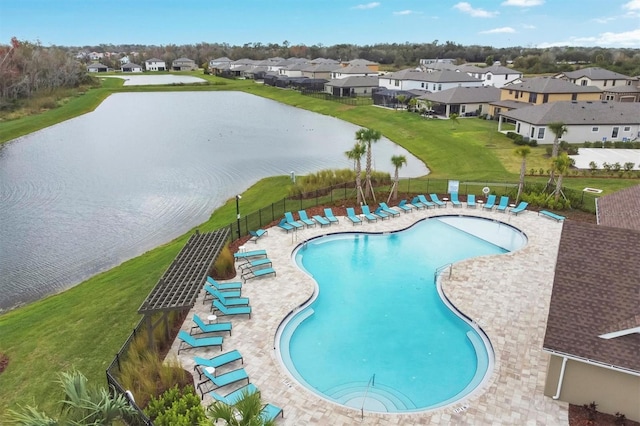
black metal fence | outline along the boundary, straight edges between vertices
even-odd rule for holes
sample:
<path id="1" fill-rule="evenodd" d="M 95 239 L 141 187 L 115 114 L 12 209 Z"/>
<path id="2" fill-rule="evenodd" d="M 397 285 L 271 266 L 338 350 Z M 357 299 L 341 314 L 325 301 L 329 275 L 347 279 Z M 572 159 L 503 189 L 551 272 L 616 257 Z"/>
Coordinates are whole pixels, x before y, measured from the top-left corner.
<path id="1" fill-rule="evenodd" d="M 302 90 L 301 93 L 303 95 L 313 97 L 319 99 L 331 101 L 353 106 L 364 106 L 373 104 L 373 100 L 371 97 L 361 96 L 335 96 L 326 92 L 321 91 L 307 90 Z"/>
<path id="2" fill-rule="evenodd" d="M 249 231 L 265 227 L 275 221 L 283 218 L 285 212 L 296 211 L 319 206 L 334 206 L 339 205 L 356 206 L 356 191 L 354 182 L 349 182 L 307 192 L 288 196 L 255 212 L 242 216 L 239 222 L 240 231 L 238 234 L 238 220 L 228 225 L 232 239 L 238 239 L 238 235 L 243 236 L 248 235 Z M 449 192 L 450 179 L 415 178 L 400 179 L 398 190 L 398 199 L 411 198 L 418 194 L 426 194 L 435 193 L 445 197 Z M 465 196 L 471 194 L 482 197 L 484 188 L 488 187 L 492 193 L 499 196 L 506 195 L 513 199 L 517 196 L 518 182 L 493 180 L 489 181 L 454 180 L 458 183 L 458 195 Z M 564 188 L 563 193 L 573 208 L 595 213 L 595 194 Z M 376 200 L 386 202 L 390 190 L 390 186 L 376 187 Z M 525 192 L 541 192 L 544 185 L 538 184 L 525 184 Z"/>

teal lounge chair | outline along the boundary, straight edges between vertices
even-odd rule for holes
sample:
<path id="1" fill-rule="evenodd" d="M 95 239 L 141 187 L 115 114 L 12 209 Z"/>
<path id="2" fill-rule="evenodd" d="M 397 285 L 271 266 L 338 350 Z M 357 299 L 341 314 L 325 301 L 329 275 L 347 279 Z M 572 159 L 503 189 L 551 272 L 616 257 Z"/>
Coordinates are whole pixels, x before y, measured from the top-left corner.
<path id="1" fill-rule="evenodd" d="M 220 291 L 233 290 L 241 289 L 242 287 L 242 283 L 240 282 L 236 282 L 220 283 L 215 280 L 211 276 L 207 277 L 207 282 L 218 290 Z"/>
<path id="2" fill-rule="evenodd" d="M 276 271 L 273 268 L 269 267 L 268 268 L 253 270 L 249 270 L 242 275 L 241 276 L 241 277 L 245 283 L 248 280 L 264 276 L 271 275 L 276 275 Z"/>
<path id="3" fill-rule="evenodd" d="M 248 269 L 252 269 L 261 267 L 265 266 L 269 266 L 269 268 L 272 264 L 271 260 L 267 258 L 262 258 L 264 259 L 259 259 L 252 261 L 239 265 L 240 271 L 244 271 Z"/>
<path id="4" fill-rule="evenodd" d="M 259 416 L 263 419 L 264 422 L 273 422 L 279 414 L 283 418 L 283 409 L 272 404 L 268 403 L 268 404 L 264 405 L 260 412 Z"/>
<path id="5" fill-rule="evenodd" d="M 308 227 L 315 226 L 316 224 L 316 222 L 310 219 L 309 218 L 305 210 L 298 211 L 298 212 L 301 223 L 302 222 Z"/>
<path id="6" fill-rule="evenodd" d="M 218 295 L 221 294 L 225 297 L 236 298 L 241 296 L 241 290 L 232 290 L 222 291 L 207 283 L 203 287 L 206 293 L 203 299 L 203 304 L 210 300 L 215 298 L 219 298 Z"/>
<path id="7" fill-rule="evenodd" d="M 386 213 L 392 216 L 393 217 L 400 216 L 400 212 L 399 212 L 396 210 L 389 207 L 386 203 L 382 202 L 380 204 L 379 202 L 379 207 Z"/>
<path id="8" fill-rule="evenodd" d="M 218 300 L 223 304 L 228 307 L 235 306 L 244 306 L 249 305 L 250 301 L 249 298 L 245 297 L 232 296 L 228 295 L 232 292 L 221 292 L 215 291 L 217 292 L 213 293 L 217 300 Z"/>
<path id="9" fill-rule="evenodd" d="M 333 213 L 331 208 L 325 208 L 324 211 L 326 219 L 332 224 L 335 223 L 339 223 L 339 221 L 337 217 L 335 217 L 334 213 Z"/>
<path id="10" fill-rule="evenodd" d="M 249 315 L 249 318 L 251 318 L 251 307 L 247 306 L 233 306 L 229 307 L 225 305 L 219 300 L 215 299 L 213 302 L 212 307 L 223 315 Z"/>
<path id="11" fill-rule="evenodd" d="M 240 360 L 243 364 L 243 358 L 238 350 L 232 350 L 232 351 L 224 353 L 214 357 L 208 359 L 199 357 L 194 357 L 195 364 L 194 369 L 199 374 L 199 378 L 203 377 L 202 376 L 202 368 L 207 367 L 212 367 L 217 368 L 226 365 L 235 361 Z"/>
<path id="12" fill-rule="evenodd" d="M 301 222 L 297 221 L 293 218 L 293 214 L 290 212 L 286 212 L 285 215 L 286 222 L 290 225 L 297 229 L 304 228 L 304 224 Z"/>
<path id="13" fill-rule="evenodd" d="M 398 207 L 399 208 L 405 213 L 410 212 L 412 212 L 413 208 L 414 207 L 410 204 L 408 204 L 406 199 L 404 199 L 399 202 Z"/>
<path id="14" fill-rule="evenodd" d="M 290 231 L 295 229 L 292 225 L 288 224 L 285 218 L 282 218 L 280 222 L 277 226 L 284 230 L 288 233 Z"/>
<path id="15" fill-rule="evenodd" d="M 362 222 L 360 218 L 356 215 L 354 209 L 352 208 L 347 208 L 346 211 L 347 217 L 352 223 L 355 226 L 356 223 L 362 224 Z"/>
<path id="16" fill-rule="evenodd" d="M 201 333 L 228 332 L 231 336 L 232 323 L 228 322 L 208 324 L 203 321 L 197 314 L 194 314 L 193 321 L 197 325 L 191 328 L 191 334 L 193 335 L 194 329 L 199 329 Z"/>
<path id="17" fill-rule="evenodd" d="M 438 198 L 437 194 L 433 193 L 432 193 L 428 196 L 430 196 L 432 202 L 438 206 L 438 208 L 445 207 L 446 207 L 446 203 L 445 203 Z"/>
<path id="18" fill-rule="evenodd" d="M 496 211 L 506 212 L 509 202 L 509 197 L 507 196 L 501 196 L 500 201 L 497 207 L 496 206 Z"/>
<path id="19" fill-rule="evenodd" d="M 251 231 L 250 229 L 249 233 L 251 236 L 252 237 L 248 240 L 250 241 L 254 241 L 252 242 L 257 243 L 258 239 L 260 239 L 262 236 L 267 234 L 268 232 L 267 230 L 259 229 L 255 231 Z"/>
<path id="20" fill-rule="evenodd" d="M 319 215 L 315 215 L 311 217 L 313 218 L 313 220 L 320 224 L 321 227 L 328 226 L 332 225 L 331 224 L 331 222 L 326 218 Z"/>
<path id="21" fill-rule="evenodd" d="M 476 203 L 475 195 L 473 194 L 468 194 L 467 197 L 467 207 L 470 208 L 476 208 L 477 204 Z"/>
<path id="22" fill-rule="evenodd" d="M 257 393 L 258 389 L 252 384 L 250 383 L 228 394 L 223 396 L 219 394 L 215 391 L 210 391 L 209 394 L 214 400 L 222 402 L 230 406 L 235 405 L 238 401 L 242 399 L 245 394 L 250 394 Z"/>
<path id="23" fill-rule="evenodd" d="M 241 368 L 216 376 L 214 370 L 212 373 L 212 367 L 205 367 L 202 369 L 204 376 L 208 379 L 198 384 L 196 388 L 200 391 L 202 400 L 204 397 L 204 393 L 209 392 L 214 389 L 222 387 L 245 380 L 249 383 L 249 378 L 245 370 Z"/>
<path id="24" fill-rule="evenodd" d="M 453 192 L 451 193 L 450 194 L 450 200 L 454 208 L 457 207 L 461 207 L 462 205 L 463 204 L 459 201 L 458 194 L 457 192 Z"/>
<path id="25" fill-rule="evenodd" d="M 375 210 L 374 214 L 381 218 L 383 220 L 391 218 L 391 217 L 392 216 L 381 209 L 383 208 L 379 207 Z"/>
<path id="26" fill-rule="evenodd" d="M 436 206 L 436 204 L 426 199 L 426 198 L 423 194 L 419 194 L 418 197 L 419 201 L 427 207 L 425 208 L 435 208 Z"/>
<path id="27" fill-rule="evenodd" d="M 240 252 L 234 253 L 234 258 L 235 260 L 239 260 L 243 259 L 246 260 L 253 257 L 265 257 L 266 259 L 267 255 L 266 250 L 252 250 L 254 251 Z"/>
<path id="28" fill-rule="evenodd" d="M 565 217 L 554 213 L 549 211 L 544 210 L 538 212 L 538 215 L 542 215 L 553 219 L 557 221 L 557 222 L 561 222 L 565 220 Z"/>
<path id="29" fill-rule="evenodd" d="M 368 205 L 362 205 L 361 207 L 362 213 L 369 223 L 370 222 L 376 222 L 378 218 L 376 215 L 374 215 L 371 213 Z"/>
<path id="30" fill-rule="evenodd" d="M 483 208 L 491 210 L 495 205 L 496 197 L 497 196 L 492 194 L 490 195 L 489 195 L 486 202 L 483 206 Z"/>
<path id="31" fill-rule="evenodd" d="M 177 337 L 181 340 L 179 345 L 178 352 L 178 356 L 181 350 L 213 346 L 219 346 L 222 351 L 223 337 L 210 337 L 196 338 L 191 335 L 186 331 L 180 330 Z M 187 345 L 184 348 L 183 345 Z"/>
<path id="32" fill-rule="evenodd" d="M 411 202 L 412 205 L 418 210 L 427 208 L 427 206 L 423 203 L 420 200 L 418 196 L 415 196 Z"/>
<path id="33" fill-rule="evenodd" d="M 518 214 L 525 210 L 528 206 L 528 202 L 521 201 L 516 207 L 515 207 L 510 210 L 510 213 L 517 216 L 517 214 Z"/>

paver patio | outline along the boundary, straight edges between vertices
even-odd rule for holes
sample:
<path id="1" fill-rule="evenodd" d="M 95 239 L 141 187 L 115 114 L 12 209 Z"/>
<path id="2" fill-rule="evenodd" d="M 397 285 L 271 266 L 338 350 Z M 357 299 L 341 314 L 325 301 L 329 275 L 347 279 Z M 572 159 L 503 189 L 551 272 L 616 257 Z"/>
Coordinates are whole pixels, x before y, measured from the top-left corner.
<path id="1" fill-rule="evenodd" d="M 268 235 L 246 249 L 266 249 L 278 276 L 249 280 L 243 287 L 242 296 L 251 298 L 252 317 L 219 317 L 219 321 L 232 321 L 233 335 L 224 337 L 224 352 L 237 349 L 244 355 L 244 363 L 221 368 L 219 373 L 242 366 L 261 393 L 263 400 L 284 408 L 284 419 L 278 418 L 277 424 L 288 425 L 316 424 L 346 425 L 359 424 L 378 425 L 455 424 L 568 425 L 568 404 L 543 396 L 543 390 L 549 356 L 541 351 L 544 336 L 562 224 L 539 216 L 534 211 L 526 211 L 517 216 L 480 209 L 454 208 L 449 204 L 446 209 L 432 209 L 403 214 L 398 218 L 355 226 L 344 217 L 340 217 L 340 224 L 322 228 L 318 226 L 288 234 L 276 227 L 270 229 Z M 280 361 L 274 348 L 276 331 L 284 318 L 310 298 L 315 288 L 314 282 L 294 264 L 291 255 L 294 248 L 308 238 L 335 232 L 379 232 L 403 229 L 424 218 L 438 215 L 471 215 L 499 220 L 517 227 L 527 235 L 528 243 L 522 250 L 501 255 L 474 258 L 453 264 L 451 276 L 443 274 L 441 280 L 443 291 L 454 305 L 481 326 L 491 341 L 495 354 L 495 368 L 485 383 L 465 399 L 453 405 L 423 413 L 397 414 L 364 413 L 364 420 L 359 410 L 340 406 L 322 399 L 294 381 Z M 193 356 L 210 357 L 221 353 L 217 348 L 200 348 L 181 352 L 178 358 L 186 370 L 193 371 Z M 204 291 L 182 328 L 188 331 L 192 325 L 191 317 L 195 311 L 205 318 L 210 312 L 210 302 L 202 303 Z M 169 356 L 175 356 L 179 342 L 175 342 Z M 206 394 L 203 402 L 207 407 L 213 400 Z M 236 389 L 230 385 L 223 393 Z M 193 380 L 198 383 L 197 373 Z"/>

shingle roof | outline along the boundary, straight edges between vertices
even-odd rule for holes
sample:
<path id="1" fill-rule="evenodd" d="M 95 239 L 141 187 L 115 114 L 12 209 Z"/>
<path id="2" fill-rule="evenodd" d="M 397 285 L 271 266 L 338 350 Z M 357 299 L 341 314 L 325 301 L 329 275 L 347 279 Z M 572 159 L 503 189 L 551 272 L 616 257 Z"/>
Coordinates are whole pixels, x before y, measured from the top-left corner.
<path id="1" fill-rule="evenodd" d="M 378 76 L 349 76 L 349 77 L 338 79 L 333 79 L 325 84 L 335 87 L 378 87 Z"/>
<path id="2" fill-rule="evenodd" d="M 483 69 L 483 72 L 486 73 L 490 72 L 494 75 L 518 74 L 523 74 L 520 71 L 502 66 L 496 65 L 494 65 Z"/>
<path id="3" fill-rule="evenodd" d="M 619 86 L 609 87 L 603 90 L 604 93 L 640 93 L 640 87 L 632 85 L 623 85 Z"/>
<path id="4" fill-rule="evenodd" d="M 345 62 L 346 64 L 353 65 L 378 65 L 378 63 L 364 59 L 355 59 Z"/>
<path id="5" fill-rule="evenodd" d="M 404 80 L 421 81 L 434 83 L 457 82 L 479 82 L 482 81 L 470 76 L 464 72 L 459 72 L 447 70 L 428 72 L 412 69 L 407 69 L 385 75 L 385 78 L 400 80 Z"/>
<path id="6" fill-rule="evenodd" d="M 640 262 L 637 262 L 637 249 L 640 245 L 640 232 L 566 220 L 563 226 L 558 255 L 544 343 L 544 349 L 640 373 L 640 334 L 634 333 L 611 339 L 603 339 L 598 336 L 612 330 L 640 313 L 640 281 Z"/>
<path id="7" fill-rule="evenodd" d="M 636 185 L 599 198 L 597 200 L 597 214 L 598 224 L 606 226 L 610 226 L 634 230 L 640 232 L 640 185 Z"/>
<path id="8" fill-rule="evenodd" d="M 640 103 L 630 102 L 584 101 L 580 102 L 570 101 L 555 102 L 521 108 L 503 113 L 503 116 L 524 122 L 539 125 L 545 125 L 554 122 L 562 122 L 568 125 L 615 124 L 640 124 Z"/>
<path id="9" fill-rule="evenodd" d="M 627 79 L 630 77 L 623 74 L 597 67 L 591 67 L 562 73 L 567 77 L 572 79 L 576 79 L 584 77 L 590 78 L 592 80 L 606 80 L 613 79 L 617 80 L 622 79 Z"/>
<path id="10" fill-rule="evenodd" d="M 319 64 L 308 65 L 303 68 L 302 67 L 302 71 L 311 72 L 326 72 L 339 71 L 342 67 L 336 63 L 328 63 L 324 62 Z"/>
<path id="11" fill-rule="evenodd" d="M 548 77 L 536 77 L 527 79 L 520 83 L 510 85 L 502 89 L 526 91 L 524 92 L 546 93 L 601 93 L 600 89 L 594 86 L 580 86 L 569 82 L 563 79 Z"/>
<path id="12" fill-rule="evenodd" d="M 334 69 L 336 73 L 347 74 L 377 74 L 377 72 L 372 70 L 365 65 L 361 64 L 357 64 L 353 65 L 348 65 L 344 67 Z"/>
<path id="13" fill-rule="evenodd" d="M 232 60 L 227 57 L 219 57 L 219 58 L 211 60 L 210 62 L 214 63 L 219 62 L 232 62 Z"/>
<path id="14" fill-rule="evenodd" d="M 419 98 L 428 100 L 435 102 L 446 104 L 477 103 L 484 103 L 500 100 L 500 89 L 492 86 L 484 86 L 482 87 L 456 87 L 433 93 L 429 93 L 422 96 Z"/>

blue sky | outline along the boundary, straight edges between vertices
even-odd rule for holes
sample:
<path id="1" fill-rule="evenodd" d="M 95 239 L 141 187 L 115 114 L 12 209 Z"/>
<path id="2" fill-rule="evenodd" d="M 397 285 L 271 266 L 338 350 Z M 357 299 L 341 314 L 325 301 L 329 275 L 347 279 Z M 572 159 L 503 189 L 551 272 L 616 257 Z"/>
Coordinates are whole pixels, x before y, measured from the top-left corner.
<path id="1" fill-rule="evenodd" d="M 20 40 L 39 41 L 44 45 L 76 46 L 106 44 L 193 44 L 201 42 L 224 42 L 234 45 L 256 42 L 264 43 L 319 44 L 327 46 L 342 43 L 359 44 L 449 41 L 466 45 L 542 47 L 560 45 L 640 48 L 640 0 L 476 0 L 462 1 L 404 0 L 357 1 L 347 0 L 181 0 L 0 0 L 0 43 L 7 44 L 14 35 Z"/>

